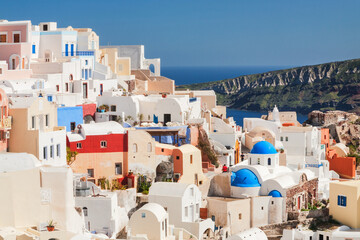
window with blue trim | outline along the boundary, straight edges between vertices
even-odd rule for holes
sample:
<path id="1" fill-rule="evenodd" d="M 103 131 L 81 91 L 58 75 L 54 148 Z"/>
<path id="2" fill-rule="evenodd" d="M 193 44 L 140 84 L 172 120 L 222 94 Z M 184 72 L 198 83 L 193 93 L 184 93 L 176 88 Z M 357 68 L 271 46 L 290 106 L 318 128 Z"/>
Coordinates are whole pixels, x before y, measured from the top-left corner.
<path id="1" fill-rule="evenodd" d="M 338 195 L 338 203 L 336 203 L 340 206 L 346 207 L 346 206 L 347 202 L 346 204 L 347 198 L 346 196 Z"/>
<path id="2" fill-rule="evenodd" d="M 88 65 L 88 60 L 85 60 L 85 65 Z"/>
<path id="3" fill-rule="evenodd" d="M 32 45 L 32 54 L 35 54 L 36 52 L 36 45 Z"/>
<path id="4" fill-rule="evenodd" d="M 50 96 L 47 96 L 48 101 L 51 102 L 53 101 L 53 97 L 49 95 Z"/>

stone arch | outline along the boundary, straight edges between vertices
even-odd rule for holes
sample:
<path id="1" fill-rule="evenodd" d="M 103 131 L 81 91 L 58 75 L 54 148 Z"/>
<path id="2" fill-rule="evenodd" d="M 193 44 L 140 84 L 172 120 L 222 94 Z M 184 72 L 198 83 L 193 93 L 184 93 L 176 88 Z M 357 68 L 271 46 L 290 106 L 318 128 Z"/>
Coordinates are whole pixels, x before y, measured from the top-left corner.
<path id="1" fill-rule="evenodd" d="M 172 178 L 173 176 L 173 164 L 170 162 L 166 162 L 162 161 L 164 162 L 159 163 L 156 168 L 156 176 L 155 180 L 156 182 L 161 181 L 163 181 L 164 178 Z"/>
<path id="2" fill-rule="evenodd" d="M 21 57 L 17 54 L 12 54 L 9 59 L 9 69 L 13 70 L 17 69 L 21 69 Z"/>

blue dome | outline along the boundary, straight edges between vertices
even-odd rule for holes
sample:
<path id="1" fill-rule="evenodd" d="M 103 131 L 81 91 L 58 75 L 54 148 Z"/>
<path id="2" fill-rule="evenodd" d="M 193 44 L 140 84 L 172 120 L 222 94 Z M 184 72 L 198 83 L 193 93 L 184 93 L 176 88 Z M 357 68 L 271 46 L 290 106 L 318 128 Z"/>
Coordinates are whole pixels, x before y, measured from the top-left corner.
<path id="1" fill-rule="evenodd" d="M 251 170 L 247 169 L 241 169 L 234 173 L 232 173 L 231 180 L 231 186 L 242 187 L 259 187 L 261 186 L 257 177 Z"/>
<path id="2" fill-rule="evenodd" d="M 281 193 L 277 190 L 273 190 L 269 192 L 268 196 L 276 197 L 277 198 L 278 197 L 282 197 Z"/>
<path id="3" fill-rule="evenodd" d="M 250 153 L 253 154 L 276 154 L 277 152 L 273 145 L 270 143 L 266 141 L 261 141 L 257 143 L 253 146 L 253 147 Z"/>

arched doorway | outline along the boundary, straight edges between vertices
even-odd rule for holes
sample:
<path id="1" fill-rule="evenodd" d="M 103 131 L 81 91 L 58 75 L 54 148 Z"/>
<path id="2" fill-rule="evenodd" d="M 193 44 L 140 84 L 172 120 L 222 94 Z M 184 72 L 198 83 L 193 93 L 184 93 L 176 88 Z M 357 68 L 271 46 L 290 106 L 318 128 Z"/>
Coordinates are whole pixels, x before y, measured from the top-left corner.
<path id="1" fill-rule="evenodd" d="M 21 69 L 21 62 L 20 58 L 21 59 L 19 55 L 15 54 L 14 54 L 10 56 L 9 61 L 9 69 L 12 70 Z"/>

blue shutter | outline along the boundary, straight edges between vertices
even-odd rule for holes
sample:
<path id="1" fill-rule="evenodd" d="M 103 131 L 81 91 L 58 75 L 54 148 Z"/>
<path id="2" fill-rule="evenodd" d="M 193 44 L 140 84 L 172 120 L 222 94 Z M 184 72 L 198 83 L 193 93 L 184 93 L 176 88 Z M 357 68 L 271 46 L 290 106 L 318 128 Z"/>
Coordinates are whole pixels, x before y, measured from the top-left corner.
<path id="1" fill-rule="evenodd" d="M 32 45 L 32 54 L 35 54 L 36 52 L 36 45 Z"/>
<path id="2" fill-rule="evenodd" d="M 88 69 L 85 69 L 85 80 L 89 79 L 88 78 Z"/>
<path id="3" fill-rule="evenodd" d="M 338 195 L 338 203 L 337 203 L 340 207 L 341 205 L 341 197 L 342 196 Z"/>
<path id="4" fill-rule="evenodd" d="M 85 71 L 86 70 L 82 69 L 82 78 L 86 77 L 85 76 Z"/>
<path id="5" fill-rule="evenodd" d="M 68 56 L 68 44 L 65 44 L 65 56 Z"/>
<path id="6" fill-rule="evenodd" d="M 344 196 L 341 198 L 343 199 L 342 204 L 342 206 L 346 207 L 346 197 Z"/>
<path id="7" fill-rule="evenodd" d="M 74 56 L 74 44 L 71 44 L 71 56 Z"/>

